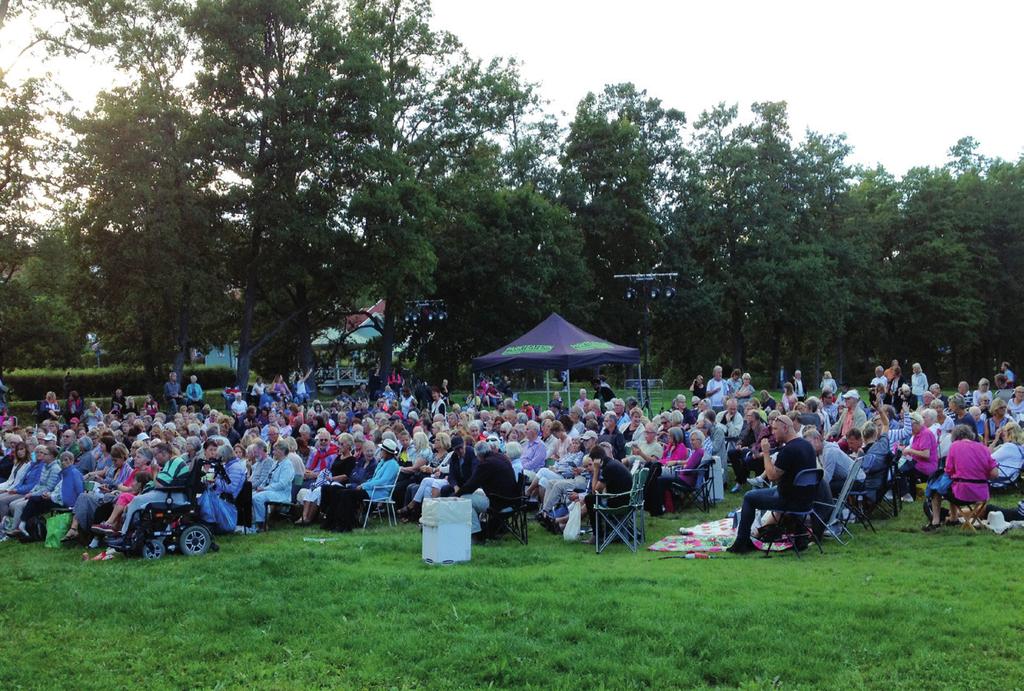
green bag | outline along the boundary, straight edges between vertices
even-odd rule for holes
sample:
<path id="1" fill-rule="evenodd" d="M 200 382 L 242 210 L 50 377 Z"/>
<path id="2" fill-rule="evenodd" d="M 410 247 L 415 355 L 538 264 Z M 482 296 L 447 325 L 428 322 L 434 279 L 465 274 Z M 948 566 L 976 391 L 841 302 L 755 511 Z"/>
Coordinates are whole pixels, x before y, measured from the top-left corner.
<path id="1" fill-rule="evenodd" d="M 46 520 L 46 536 L 44 545 L 48 548 L 60 548 L 62 539 L 69 529 L 72 519 L 72 515 L 70 512 L 54 514 Z"/>

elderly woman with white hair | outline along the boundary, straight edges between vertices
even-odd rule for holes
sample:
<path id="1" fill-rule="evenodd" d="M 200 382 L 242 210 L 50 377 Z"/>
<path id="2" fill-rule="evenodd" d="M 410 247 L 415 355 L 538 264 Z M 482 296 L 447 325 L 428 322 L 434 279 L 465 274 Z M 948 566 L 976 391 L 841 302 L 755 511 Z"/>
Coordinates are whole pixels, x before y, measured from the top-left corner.
<path id="1" fill-rule="evenodd" d="M 926 423 L 923 415 L 916 412 L 911 415 L 912 436 L 910 445 L 899 447 L 908 462 L 901 466 L 900 473 L 909 481 L 909 494 L 912 499 L 916 494 L 916 485 L 920 482 L 926 482 L 931 475 L 938 469 L 938 440 Z"/>

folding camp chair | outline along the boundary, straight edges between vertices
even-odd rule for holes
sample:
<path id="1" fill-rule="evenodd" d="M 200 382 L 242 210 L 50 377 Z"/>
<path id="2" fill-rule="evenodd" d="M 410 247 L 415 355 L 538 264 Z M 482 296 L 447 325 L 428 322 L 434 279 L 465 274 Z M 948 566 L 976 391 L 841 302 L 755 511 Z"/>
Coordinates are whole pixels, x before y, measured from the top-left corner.
<path id="1" fill-rule="evenodd" d="M 773 510 L 772 513 L 778 516 L 777 524 L 780 530 L 771 532 L 771 537 L 764 540 L 767 545 L 765 552 L 766 559 L 771 556 L 772 543 L 787 539 L 793 543 L 793 550 L 799 559 L 801 551 L 798 546 L 798 541 L 808 537 L 818 546 L 819 552 L 823 554 L 823 548 L 820 540 L 812 529 L 810 516 L 814 513 L 814 503 L 813 499 L 804 510 Z M 793 479 L 793 487 L 816 488 L 823 479 L 824 470 L 820 468 L 800 470 Z M 787 530 L 787 523 L 792 526 Z"/>
<path id="2" fill-rule="evenodd" d="M 397 477 L 395 482 L 389 485 L 384 485 L 379 488 L 386 490 L 387 494 L 385 498 L 376 500 L 368 498 L 363 500 L 364 517 L 363 524 L 363 529 L 367 528 L 369 519 L 372 514 L 376 514 L 382 523 L 386 515 L 389 525 L 394 526 L 398 525 L 396 509 L 396 503 L 394 499 L 394 492 L 397 485 Z"/>
<path id="3" fill-rule="evenodd" d="M 895 463 L 891 453 L 875 468 L 866 472 L 866 476 L 861 485 L 856 485 L 848 492 L 848 506 L 860 522 L 868 529 L 877 532 L 871 520 L 872 514 L 878 509 L 885 513 L 887 517 L 892 517 L 894 513 L 886 508 L 884 496 L 887 491 L 893 492 L 892 498 L 896 504 L 901 500 L 896 494 L 895 483 Z"/>
<path id="4" fill-rule="evenodd" d="M 696 468 L 675 470 L 678 475 L 692 475 L 695 479 L 693 488 L 682 482 L 672 482 L 671 492 L 681 500 L 680 511 L 690 505 L 696 506 L 708 514 L 712 501 L 712 490 L 715 477 L 714 473 L 718 462 L 715 456 L 705 456 Z"/>
<path id="5" fill-rule="evenodd" d="M 813 514 L 816 520 L 821 523 L 825 534 L 830 535 L 841 544 L 846 544 L 842 537 L 844 533 L 852 537 L 847 525 L 853 514 L 846 505 L 848 496 L 859 473 L 863 460 L 858 458 L 852 464 L 843 486 L 838 495 L 831 504 L 827 502 L 815 501 L 813 505 L 830 512 L 828 519 L 824 520 L 816 510 Z M 829 527 L 833 525 L 839 525 L 838 532 L 832 532 Z"/>
<path id="6" fill-rule="evenodd" d="M 491 504 L 485 513 L 486 521 L 483 532 L 485 539 L 495 539 L 504 532 L 510 533 L 523 545 L 528 545 L 528 522 L 529 504 L 525 496 L 526 484 L 526 476 L 520 472 L 519 479 L 519 497 L 507 497 L 499 495 L 489 495 Z M 493 508 L 499 501 L 506 506 L 500 509 Z"/>
<path id="7" fill-rule="evenodd" d="M 631 491 L 615 494 L 599 493 L 595 495 L 594 509 L 595 545 L 596 552 L 600 553 L 617 537 L 623 541 L 632 552 L 636 553 L 641 542 L 645 540 L 643 495 L 649 469 L 644 468 L 632 476 L 633 482 Z M 626 498 L 626 503 L 614 507 L 609 504 L 620 498 Z"/>

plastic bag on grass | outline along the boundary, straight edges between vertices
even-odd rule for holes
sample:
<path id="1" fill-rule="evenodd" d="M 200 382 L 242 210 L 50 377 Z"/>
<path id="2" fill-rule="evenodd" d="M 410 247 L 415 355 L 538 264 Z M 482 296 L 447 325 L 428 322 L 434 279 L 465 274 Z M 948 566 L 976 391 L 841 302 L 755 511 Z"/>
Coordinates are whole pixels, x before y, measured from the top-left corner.
<path id="1" fill-rule="evenodd" d="M 579 537 L 581 525 L 581 512 L 579 502 L 572 502 L 569 510 L 567 522 L 563 531 L 563 538 L 567 541 L 576 541 Z"/>

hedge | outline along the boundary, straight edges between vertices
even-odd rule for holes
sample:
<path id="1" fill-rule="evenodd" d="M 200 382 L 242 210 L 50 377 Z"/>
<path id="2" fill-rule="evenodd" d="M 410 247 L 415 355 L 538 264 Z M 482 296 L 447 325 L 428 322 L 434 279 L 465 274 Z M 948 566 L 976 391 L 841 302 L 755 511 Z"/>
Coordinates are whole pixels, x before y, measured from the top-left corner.
<path id="1" fill-rule="evenodd" d="M 152 393 L 162 400 L 162 380 L 155 383 L 156 390 L 146 391 L 142 367 L 111 366 L 107 367 L 70 370 L 70 390 L 77 390 L 83 398 L 109 398 L 117 388 L 122 388 L 126 396 L 137 396 Z M 48 391 L 54 391 L 63 404 L 64 377 L 67 370 L 49 369 L 11 370 L 2 377 L 10 391 L 9 398 L 14 400 L 37 401 L 43 398 Z M 184 381 L 181 388 L 183 392 L 190 376 L 195 373 L 204 389 L 219 389 L 234 385 L 235 371 L 228 367 L 199 365 L 185 368 L 183 375 Z"/>

